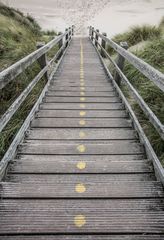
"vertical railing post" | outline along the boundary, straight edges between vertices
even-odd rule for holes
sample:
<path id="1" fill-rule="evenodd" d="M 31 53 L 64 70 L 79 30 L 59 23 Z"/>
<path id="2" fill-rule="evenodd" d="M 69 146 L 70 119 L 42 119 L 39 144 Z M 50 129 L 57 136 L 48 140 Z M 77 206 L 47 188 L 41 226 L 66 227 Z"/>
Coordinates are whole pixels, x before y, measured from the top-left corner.
<path id="1" fill-rule="evenodd" d="M 97 33 L 99 33 L 99 30 L 97 28 L 96 33 L 97 31 L 95 38 L 95 46 L 98 47 L 98 41 L 99 37 Z"/>
<path id="2" fill-rule="evenodd" d="M 72 37 L 72 30 L 70 26 L 69 28 L 69 39 L 68 37 L 69 41 L 70 41 Z"/>
<path id="3" fill-rule="evenodd" d="M 125 60 L 125 58 L 119 54 L 118 54 L 116 62 L 121 71 L 123 71 Z M 119 87 L 121 83 L 121 78 L 119 74 L 118 75 L 117 71 L 115 71 L 114 78 L 116 82 L 118 85 Z M 125 49 L 127 50 L 128 49 L 128 45 L 127 42 L 120 42 L 120 46 Z"/>
<path id="4" fill-rule="evenodd" d="M 91 38 L 92 28 L 92 26 L 89 26 L 89 38 Z"/>
<path id="5" fill-rule="evenodd" d="M 107 49 L 106 48 L 106 41 L 103 39 L 102 38 L 101 44 L 102 48 Z M 101 56 L 105 58 L 106 56 L 103 50 L 104 49 L 101 49 Z M 106 37 L 107 37 L 107 34 L 106 33 L 102 33 L 103 36 Z"/>
<path id="6" fill-rule="evenodd" d="M 44 54 L 37 60 L 42 70 L 47 64 L 47 57 L 46 53 Z M 36 46 L 37 48 L 38 49 L 44 46 L 45 44 L 45 42 L 37 42 Z M 49 79 L 48 70 L 47 70 L 44 75 L 47 81 Z"/>
<path id="7" fill-rule="evenodd" d="M 58 48 L 61 49 L 63 46 L 63 39 L 62 37 L 58 44 Z M 61 50 L 61 52 L 58 57 L 57 59 L 58 61 L 61 57 L 63 53 L 63 50 Z M 59 32 L 58 35 L 59 36 L 63 33 Z"/>
<path id="8" fill-rule="evenodd" d="M 67 31 L 68 31 L 67 27 L 65 31 L 66 33 L 65 40 L 66 42 L 66 46 L 65 44 L 66 48 L 68 46 L 68 42 L 69 34 Z"/>
<path id="9" fill-rule="evenodd" d="M 93 42 L 94 34 L 94 27 L 92 27 L 91 30 L 91 39 Z"/>
<path id="10" fill-rule="evenodd" d="M 74 25 L 72 25 L 72 36 L 74 36 Z"/>

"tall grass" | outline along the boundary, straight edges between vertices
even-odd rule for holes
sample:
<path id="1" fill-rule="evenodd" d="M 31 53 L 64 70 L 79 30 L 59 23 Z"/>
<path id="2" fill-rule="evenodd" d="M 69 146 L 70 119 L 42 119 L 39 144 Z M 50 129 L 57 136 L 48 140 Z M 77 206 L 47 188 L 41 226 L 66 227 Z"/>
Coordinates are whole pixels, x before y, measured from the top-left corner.
<path id="1" fill-rule="evenodd" d="M 29 15 L 25 16 L 19 11 L 1 4 L 0 5 L 0 71 L 6 68 L 20 59 L 24 57 L 36 49 L 36 41 L 43 41 L 47 42 L 52 39 L 52 35 L 46 35 L 47 33 L 43 34 L 40 27 L 34 18 Z M 35 87 L 32 92 L 27 98 L 20 108 L 7 125 L 3 131 L 0 135 L 0 159 L 2 157 L 9 146 L 14 137 L 16 133 L 19 129 L 30 110 L 36 101 L 45 84 L 46 80 L 42 78 Z M 21 73 L 16 79 L 10 83 L 2 90 L 0 90 L 0 115 L 2 115 L 8 108 L 11 104 L 20 94 L 36 75 L 40 71 L 40 67 L 37 62 Z"/>
<path id="2" fill-rule="evenodd" d="M 129 63 L 125 64 L 124 72 L 125 74 L 132 84 L 138 91 L 148 105 L 155 114 L 160 120 L 164 125 L 164 93 L 152 82 L 145 77 Z M 135 51 L 134 54 L 159 70 L 159 71 L 164 72 L 164 39 L 160 38 L 152 41 L 147 44 L 143 49 L 139 51 Z M 158 156 L 161 160 L 161 161 L 164 166 L 164 142 L 151 124 L 137 104 L 132 100 L 132 105 L 144 130 L 150 141 L 154 149 Z M 126 91 L 127 93 L 127 88 Z"/>
<path id="3" fill-rule="evenodd" d="M 133 27 L 128 31 L 124 33 L 116 35 L 112 40 L 119 44 L 121 42 L 127 42 L 129 47 L 133 46 L 143 41 L 156 39 L 161 37 L 162 34 L 161 29 L 160 27 L 151 26 L 147 25 L 143 25 L 145 26 L 135 26 Z M 108 52 L 113 55 L 114 51 L 109 45 L 108 48 Z"/>

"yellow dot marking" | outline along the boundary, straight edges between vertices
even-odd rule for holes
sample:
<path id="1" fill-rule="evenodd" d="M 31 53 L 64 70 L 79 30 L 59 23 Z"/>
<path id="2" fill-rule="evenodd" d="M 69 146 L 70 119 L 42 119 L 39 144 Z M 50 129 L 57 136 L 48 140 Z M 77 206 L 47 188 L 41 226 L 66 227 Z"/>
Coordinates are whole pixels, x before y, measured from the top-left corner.
<path id="1" fill-rule="evenodd" d="M 85 96 L 85 93 L 84 92 L 80 92 L 81 97 L 82 96 Z"/>
<path id="2" fill-rule="evenodd" d="M 86 223 L 86 219 L 84 215 L 78 215 L 74 217 L 74 222 L 75 226 L 80 228 L 84 226 Z"/>
<path id="3" fill-rule="evenodd" d="M 79 123 L 80 125 L 84 126 L 86 123 L 86 121 L 84 120 L 80 120 Z"/>
<path id="4" fill-rule="evenodd" d="M 86 163 L 81 161 L 82 162 L 78 162 L 77 164 L 77 168 L 80 170 L 84 170 L 86 167 Z"/>
<path id="5" fill-rule="evenodd" d="M 84 153 L 86 151 L 86 147 L 83 145 L 79 145 L 77 148 L 77 149 L 80 153 Z"/>
<path id="6" fill-rule="evenodd" d="M 84 86 L 84 83 L 80 83 L 81 86 Z"/>
<path id="7" fill-rule="evenodd" d="M 86 190 L 86 188 L 84 184 L 80 183 L 76 185 L 75 190 L 77 193 L 84 193 Z"/>
<path id="8" fill-rule="evenodd" d="M 83 91 L 85 90 L 85 87 L 83 87 L 79 88 Z"/>
<path id="9" fill-rule="evenodd" d="M 84 111 L 80 111 L 80 116 L 85 116 L 86 114 L 86 112 Z"/>
<path id="10" fill-rule="evenodd" d="M 83 97 L 84 98 L 80 98 L 80 101 L 84 101 L 87 100 Z"/>
<path id="11" fill-rule="evenodd" d="M 85 108 L 85 104 L 80 104 L 81 109 L 82 108 Z"/>
<path id="12" fill-rule="evenodd" d="M 83 138 L 87 135 L 85 133 L 81 131 L 79 134 L 80 138 Z"/>

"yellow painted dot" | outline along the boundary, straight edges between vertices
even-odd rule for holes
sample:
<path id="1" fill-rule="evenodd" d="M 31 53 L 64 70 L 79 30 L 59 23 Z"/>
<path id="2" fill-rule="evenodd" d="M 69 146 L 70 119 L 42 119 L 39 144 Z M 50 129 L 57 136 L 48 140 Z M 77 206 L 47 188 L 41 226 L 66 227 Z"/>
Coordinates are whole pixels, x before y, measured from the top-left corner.
<path id="1" fill-rule="evenodd" d="M 85 104 L 80 104 L 81 109 L 82 108 L 85 108 Z"/>
<path id="2" fill-rule="evenodd" d="M 83 87 L 79 88 L 83 91 L 85 90 L 85 87 Z"/>
<path id="3" fill-rule="evenodd" d="M 84 111 L 80 111 L 79 115 L 80 113 L 80 116 L 85 116 L 86 114 L 86 112 Z"/>
<path id="4" fill-rule="evenodd" d="M 77 164 L 77 168 L 81 170 L 85 169 L 86 167 L 86 163 L 81 161 L 82 162 L 78 162 Z"/>
<path id="5" fill-rule="evenodd" d="M 80 138 L 83 138 L 87 135 L 85 133 L 81 131 L 79 134 Z"/>
<path id="6" fill-rule="evenodd" d="M 77 215 L 76 217 L 75 215 L 74 222 L 75 226 L 81 228 L 79 227 L 83 227 L 86 223 L 86 219 L 84 215 Z"/>
<path id="7" fill-rule="evenodd" d="M 80 92 L 81 97 L 82 96 L 85 96 L 85 93 L 84 92 Z"/>
<path id="8" fill-rule="evenodd" d="M 80 83 L 81 87 L 82 86 L 86 85 L 84 83 Z"/>
<path id="9" fill-rule="evenodd" d="M 86 190 L 86 188 L 84 184 L 80 183 L 76 185 L 75 190 L 77 193 L 84 193 Z"/>
<path id="10" fill-rule="evenodd" d="M 86 147 L 83 145 L 79 145 L 78 147 L 77 145 L 77 149 L 80 153 L 84 153 L 86 151 Z"/>
<path id="11" fill-rule="evenodd" d="M 83 97 L 84 98 L 80 98 L 80 101 L 84 101 L 87 100 Z"/>
<path id="12" fill-rule="evenodd" d="M 80 120 L 79 123 L 80 125 L 84 126 L 86 123 L 86 121 L 84 120 Z"/>

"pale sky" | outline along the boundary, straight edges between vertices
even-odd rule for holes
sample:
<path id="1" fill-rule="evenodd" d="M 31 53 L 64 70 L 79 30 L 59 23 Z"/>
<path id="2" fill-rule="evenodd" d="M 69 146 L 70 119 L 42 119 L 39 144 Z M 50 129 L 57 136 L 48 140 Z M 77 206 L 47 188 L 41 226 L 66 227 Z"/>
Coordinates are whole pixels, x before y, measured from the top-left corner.
<path id="1" fill-rule="evenodd" d="M 104 32 L 107 32 L 108 36 L 112 36 L 115 34 L 122 32 L 126 30 L 130 27 L 134 25 L 149 24 L 157 25 L 164 14 L 164 0 L 45 0 L 0 0 L 8 5 L 19 9 L 25 13 L 28 13 L 35 17 L 40 24 L 44 29 L 53 29 L 58 31 L 62 31 L 70 25 L 75 24 L 77 27 L 77 32 L 81 34 L 85 34 L 86 32 L 87 26 L 92 25 Z"/>

